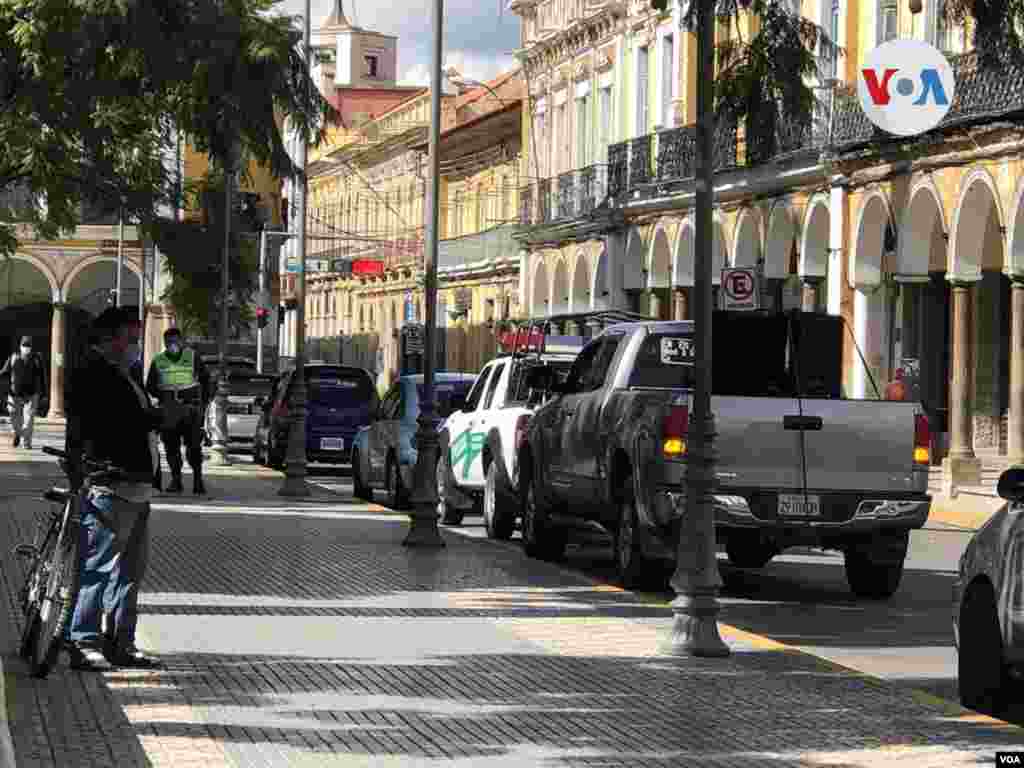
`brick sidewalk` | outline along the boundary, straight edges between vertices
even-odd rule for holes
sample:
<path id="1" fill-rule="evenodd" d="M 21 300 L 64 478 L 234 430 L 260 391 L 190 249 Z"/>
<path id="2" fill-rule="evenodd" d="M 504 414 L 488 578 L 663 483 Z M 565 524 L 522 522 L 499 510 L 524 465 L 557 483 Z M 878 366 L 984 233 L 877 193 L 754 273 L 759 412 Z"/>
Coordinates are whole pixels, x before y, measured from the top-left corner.
<path id="1" fill-rule="evenodd" d="M 7 613 L 4 660 L 17 766 L 385 766 L 598 766 L 837 765 L 958 766 L 993 762 L 995 750 L 1024 744 L 1022 731 L 927 696 L 916 695 L 723 626 L 734 655 L 726 660 L 677 659 L 658 652 L 672 622 L 668 611 L 550 564 L 525 559 L 517 549 L 446 532 L 447 548 L 436 553 L 406 551 L 400 544 L 407 528 L 403 518 L 355 503 L 278 505 L 254 498 L 245 508 L 176 506 L 174 500 L 155 506 L 152 562 L 142 603 L 141 640 L 167 662 L 161 672 L 72 673 L 62 666 L 43 682 L 27 679 L 23 664 L 9 653 L 20 619 L 10 607 L 18 568 L 0 551 L 0 610 Z M 43 486 L 52 464 L 0 464 L 4 492 L 19 493 L 0 499 L 0 541 L 20 541 L 43 506 L 27 494 Z"/>

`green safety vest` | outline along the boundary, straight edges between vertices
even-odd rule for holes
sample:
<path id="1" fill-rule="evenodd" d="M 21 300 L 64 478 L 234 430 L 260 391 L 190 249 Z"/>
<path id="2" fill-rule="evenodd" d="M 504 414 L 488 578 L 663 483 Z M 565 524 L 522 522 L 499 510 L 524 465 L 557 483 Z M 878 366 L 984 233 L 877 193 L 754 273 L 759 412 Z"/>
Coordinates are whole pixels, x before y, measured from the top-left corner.
<path id="1" fill-rule="evenodd" d="M 194 355 L 192 349 L 185 349 L 177 361 L 170 358 L 165 351 L 154 358 L 153 363 L 159 372 L 160 380 L 160 388 L 164 390 L 178 390 L 193 386 L 197 383 L 194 370 Z"/>

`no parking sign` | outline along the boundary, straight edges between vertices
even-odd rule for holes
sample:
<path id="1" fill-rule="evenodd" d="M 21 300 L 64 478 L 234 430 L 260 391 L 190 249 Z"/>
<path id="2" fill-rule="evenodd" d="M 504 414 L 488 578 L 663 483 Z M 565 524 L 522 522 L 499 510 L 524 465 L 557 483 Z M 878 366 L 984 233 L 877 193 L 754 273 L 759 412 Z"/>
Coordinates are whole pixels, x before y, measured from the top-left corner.
<path id="1" fill-rule="evenodd" d="M 752 268 L 724 268 L 721 272 L 721 290 L 723 309 L 730 310 L 757 310 L 759 306 L 760 291 L 758 289 L 758 275 L 756 270 Z"/>

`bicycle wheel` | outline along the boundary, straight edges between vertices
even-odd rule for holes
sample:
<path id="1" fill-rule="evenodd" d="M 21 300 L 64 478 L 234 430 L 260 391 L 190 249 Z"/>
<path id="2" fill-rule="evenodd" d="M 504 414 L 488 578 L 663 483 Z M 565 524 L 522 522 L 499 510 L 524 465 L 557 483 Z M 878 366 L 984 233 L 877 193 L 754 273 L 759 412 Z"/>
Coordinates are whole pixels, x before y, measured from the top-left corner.
<path id="1" fill-rule="evenodd" d="M 79 538 L 80 520 L 75 507 L 76 499 L 70 499 L 65 506 L 60 530 L 51 552 L 46 560 L 46 587 L 38 602 L 38 631 L 36 636 L 34 653 L 29 663 L 33 676 L 46 677 L 56 660 L 62 644 L 64 631 L 72 615 L 78 592 L 80 574 L 79 563 Z"/>
<path id="2" fill-rule="evenodd" d="M 31 552 L 31 562 L 19 595 L 19 604 L 24 617 L 24 622 L 18 654 L 29 663 L 34 658 L 40 623 L 39 606 L 46 587 L 49 563 L 55 547 L 63 514 L 55 514 L 51 512 L 46 518 L 45 522 L 40 524 L 34 544 L 25 546 L 26 553 Z"/>

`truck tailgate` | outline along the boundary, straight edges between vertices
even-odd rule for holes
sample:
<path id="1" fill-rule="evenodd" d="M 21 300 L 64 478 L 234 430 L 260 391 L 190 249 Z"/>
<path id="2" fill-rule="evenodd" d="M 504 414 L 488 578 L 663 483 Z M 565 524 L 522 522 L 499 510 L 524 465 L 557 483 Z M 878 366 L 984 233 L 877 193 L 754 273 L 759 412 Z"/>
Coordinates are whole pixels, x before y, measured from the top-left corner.
<path id="1" fill-rule="evenodd" d="M 784 415 L 798 413 L 797 400 L 788 398 L 761 397 L 712 396 L 712 404 L 717 435 L 715 441 L 718 454 L 717 472 L 722 485 L 767 488 L 803 489 L 799 432 L 784 429 Z"/>
<path id="2" fill-rule="evenodd" d="M 821 430 L 805 430 L 806 446 L 807 489 L 910 492 L 922 490 L 915 481 L 915 476 L 926 469 L 915 470 L 913 462 L 916 404 L 911 402 L 843 400 L 805 398 L 801 401 L 804 415 L 821 418 Z"/>

